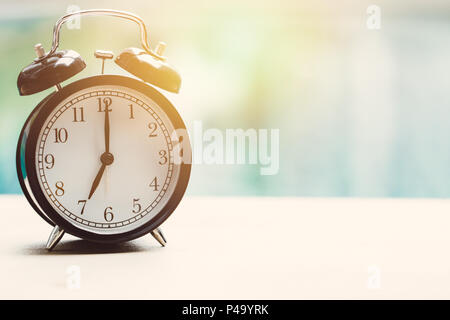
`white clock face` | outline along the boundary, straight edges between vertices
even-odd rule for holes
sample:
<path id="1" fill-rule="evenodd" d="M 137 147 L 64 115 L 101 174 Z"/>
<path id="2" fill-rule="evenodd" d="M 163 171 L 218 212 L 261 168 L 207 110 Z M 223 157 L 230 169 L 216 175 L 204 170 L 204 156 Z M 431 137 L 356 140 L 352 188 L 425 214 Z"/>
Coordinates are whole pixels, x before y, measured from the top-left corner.
<path id="1" fill-rule="evenodd" d="M 135 90 L 120 86 L 101 85 L 82 90 L 68 97 L 57 106 L 45 121 L 39 134 L 36 150 L 36 170 L 41 189 L 51 206 L 66 220 L 81 229 L 100 234 L 116 234 L 126 232 L 141 226 L 156 216 L 167 203 L 175 189 L 180 171 L 179 165 L 174 163 L 173 154 L 177 139 L 174 135 L 174 128 L 167 114 L 150 98 Z"/>

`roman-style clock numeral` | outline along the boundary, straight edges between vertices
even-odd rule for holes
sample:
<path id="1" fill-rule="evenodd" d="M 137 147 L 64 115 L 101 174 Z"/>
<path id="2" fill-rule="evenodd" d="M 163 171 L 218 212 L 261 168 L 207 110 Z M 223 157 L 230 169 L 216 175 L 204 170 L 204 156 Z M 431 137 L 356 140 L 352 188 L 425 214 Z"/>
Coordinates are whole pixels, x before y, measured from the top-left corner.
<path id="1" fill-rule="evenodd" d="M 135 119 L 134 116 L 133 104 L 129 104 L 130 112 L 129 120 L 130 119 Z"/>
<path id="2" fill-rule="evenodd" d="M 73 121 L 71 122 L 85 122 L 84 115 L 84 107 L 78 107 L 80 108 L 73 107 Z"/>
<path id="3" fill-rule="evenodd" d="M 155 177 L 152 181 L 149 186 L 153 188 L 154 191 L 158 191 L 159 186 L 157 182 L 157 177 Z"/>
<path id="4" fill-rule="evenodd" d="M 65 192 L 64 187 L 64 183 L 62 181 L 58 181 L 58 183 L 57 181 L 55 185 L 56 189 L 55 192 L 56 196 L 63 196 Z"/>
<path id="5" fill-rule="evenodd" d="M 68 138 L 68 133 L 66 129 L 64 128 L 59 128 L 61 129 L 56 128 L 54 129 L 55 137 L 54 143 L 66 143 Z"/>
<path id="6" fill-rule="evenodd" d="M 157 124 L 155 122 L 151 122 L 148 124 L 148 128 L 150 129 L 149 137 L 155 137 L 158 135 L 154 132 L 157 130 Z"/>
<path id="7" fill-rule="evenodd" d="M 161 166 L 162 165 L 166 164 L 168 160 L 167 155 L 167 151 L 165 150 L 160 150 L 159 153 L 160 157 L 160 161 L 158 162 Z"/>
<path id="8" fill-rule="evenodd" d="M 137 201 L 141 200 L 138 198 L 134 198 L 133 201 L 133 208 L 132 212 L 138 214 L 136 213 L 140 213 L 142 208 L 140 203 Z"/>
<path id="9" fill-rule="evenodd" d="M 52 169 L 54 166 L 55 160 L 53 155 L 51 154 L 47 154 L 44 158 L 45 163 L 47 164 L 46 169 Z"/>
<path id="10" fill-rule="evenodd" d="M 112 100 L 110 97 L 106 97 L 104 98 L 97 98 L 98 102 L 98 112 L 105 112 L 106 108 L 107 108 L 108 112 L 110 112 L 113 110 L 108 107 L 112 104 Z"/>
<path id="11" fill-rule="evenodd" d="M 78 200 L 78 204 L 79 206 L 81 202 L 82 206 L 80 214 L 83 215 L 84 211 L 87 201 L 88 200 Z"/>
<path id="12" fill-rule="evenodd" d="M 106 207 L 104 211 L 104 217 L 105 221 L 110 222 L 113 220 L 114 216 L 113 212 L 112 211 L 112 207 Z"/>

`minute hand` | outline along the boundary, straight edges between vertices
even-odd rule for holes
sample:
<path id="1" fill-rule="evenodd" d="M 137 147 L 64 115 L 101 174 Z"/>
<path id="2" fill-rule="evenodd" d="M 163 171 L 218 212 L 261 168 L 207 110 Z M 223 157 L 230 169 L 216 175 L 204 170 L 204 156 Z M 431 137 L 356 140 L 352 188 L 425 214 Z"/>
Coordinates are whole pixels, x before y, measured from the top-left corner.
<path id="1" fill-rule="evenodd" d="M 104 134 L 105 138 L 105 152 L 101 155 L 100 160 L 102 164 L 99 171 L 96 176 L 93 182 L 88 198 L 89 199 L 91 198 L 98 186 L 100 182 L 106 167 L 114 162 L 114 156 L 109 152 L 110 142 L 110 134 L 109 107 L 111 103 L 111 98 L 104 98 L 105 108 Z"/>
<path id="2" fill-rule="evenodd" d="M 106 99 L 104 100 L 105 104 L 105 117 L 104 126 L 105 146 L 105 153 L 109 153 L 110 143 L 110 130 L 109 111 L 109 104 L 110 106 L 111 102 L 108 103 L 109 100 Z"/>

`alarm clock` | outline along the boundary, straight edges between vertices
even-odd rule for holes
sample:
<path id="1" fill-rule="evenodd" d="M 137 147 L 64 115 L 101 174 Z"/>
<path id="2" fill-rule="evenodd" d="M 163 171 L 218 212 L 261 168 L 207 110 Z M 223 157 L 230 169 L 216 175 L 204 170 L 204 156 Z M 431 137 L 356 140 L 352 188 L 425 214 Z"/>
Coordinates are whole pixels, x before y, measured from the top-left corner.
<path id="1" fill-rule="evenodd" d="M 51 251 L 66 232 L 80 238 L 94 242 L 113 243 L 128 241 L 150 233 L 163 247 L 167 242 L 159 226 L 174 212 L 183 196 L 188 184 L 191 167 L 191 148 L 185 125 L 176 109 L 155 87 L 171 92 L 178 93 L 181 83 L 180 75 L 168 64 L 163 54 L 165 43 L 160 43 L 154 51 L 150 48 L 147 38 L 147 30 L 142 19 L 136 15 L 123 11 L 97 9 L 74 12 L 61 17 L 54 26 L 52 48 L 47 54 L 39 43 L 35 48 L 37 58 L 20 72 L 17 83 L 20 95 L 30 95 L 51 88 L 55 89 L 37 105 L 26 120 L 19 138 L 16 157 L 18 178 L 26 198 L 34 210 L 53 227 L 46 246 Z M 128 48 L 115 57 L 114 62 L 128 72 L 130 76 L 105 74 L 105 61 L 114 58 L 114 53 L 97 50 L 94 55 L 102 61 L 101 74 L 89 77 L 65 85 L 61 84 L 87 67 L 81 56 L 73 50 L 58 50 L 60 27 L 75 15 L 104 15 L 122 18 L 138 23 L 140 30 L 141 48 Z"/>

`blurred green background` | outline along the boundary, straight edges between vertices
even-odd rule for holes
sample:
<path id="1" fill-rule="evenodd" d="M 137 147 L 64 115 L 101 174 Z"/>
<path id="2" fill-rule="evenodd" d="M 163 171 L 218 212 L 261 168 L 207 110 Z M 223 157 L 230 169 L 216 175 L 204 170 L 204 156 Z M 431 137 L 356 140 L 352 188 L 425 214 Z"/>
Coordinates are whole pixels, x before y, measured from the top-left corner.
<path id="1" fill-rule="evenodd" d="M 82 9 L 107 8 L 130 11 L 143 17 L 150 31 L 150 43 L 154 46 L 160 39 L 168 44 L 166 55 L 183 77 L 182 91 L 177 95 L 164 93 L 177 107 L 189 128 L 195 120 L 202 120 L 204 128 L 280 128 L 280 169 L 277 175 L 261 176 L 256 165 L 194 165 L 188 193 L 196 195 L 349 196 L 390 197 L 447 197 L 450 191 L 450 150 L 448 146 L 450 106 L 450 1 L 376 1 L 381 10 L 381 30 L 369 30 L 366 25 L 369 1 L 256 1 L 252 0 L 232 1 L 118 1 L 1 1 L 0 6 L 0 105 L 0 193 L 21 193 L 15 171 L 15 148 L 20 129 L 31 109 L 51 91 L 20 98 L 16 86 L 17 74 L 34 59 L 33 45 L 40 42 L 48 51 L 50 47 L 53 23 L 73 5 Z M 80 30 L 63 27 L 60 48 L 76 50 L 83 56 L 89 67 L 75 78 L 98 74 L 101 66 L 92 53 L 97 49 L 110 50 L 117 54 L 124 48 L 138 45 L 139 37 L 136 24 L 107 17 L 81 19 Z M 110 73 L 125 73 L 110 62 L 105 70 Z"/>

